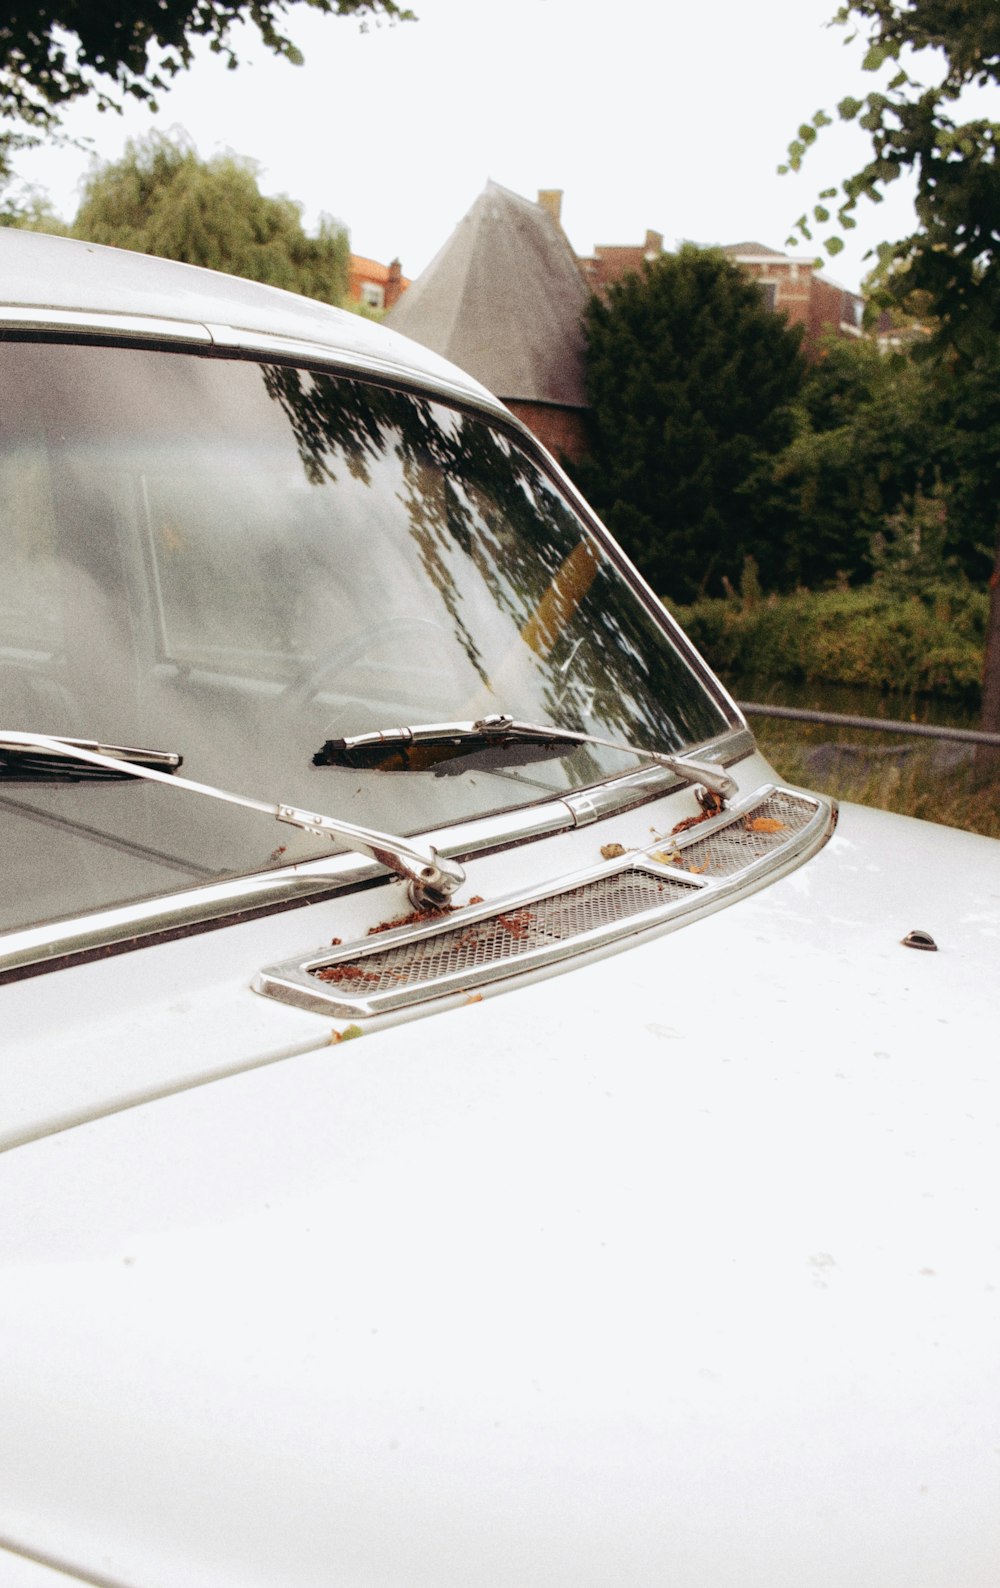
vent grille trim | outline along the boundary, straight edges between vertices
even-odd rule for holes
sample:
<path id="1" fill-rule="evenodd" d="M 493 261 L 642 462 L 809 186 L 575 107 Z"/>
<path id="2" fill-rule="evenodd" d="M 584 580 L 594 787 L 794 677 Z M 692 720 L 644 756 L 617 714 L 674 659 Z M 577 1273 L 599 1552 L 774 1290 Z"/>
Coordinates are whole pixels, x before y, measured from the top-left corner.
<path id="1" fill-rule="evenodd" d="M 821 796 L 769 785 L 716 817 L 549 886 L 449 912 L 433 920 L 408 923 L 260 971 L 253 984 L 258 992 L 328 1016 L 354 1020 L 405 1010 L 432 1000 L 461 999 L 490 984 L 506 983 L 544 968 L 629 940 L 647 931 L 677 926 L 798 865 L 827 840 L 835 822 L 835 805 Z"/>

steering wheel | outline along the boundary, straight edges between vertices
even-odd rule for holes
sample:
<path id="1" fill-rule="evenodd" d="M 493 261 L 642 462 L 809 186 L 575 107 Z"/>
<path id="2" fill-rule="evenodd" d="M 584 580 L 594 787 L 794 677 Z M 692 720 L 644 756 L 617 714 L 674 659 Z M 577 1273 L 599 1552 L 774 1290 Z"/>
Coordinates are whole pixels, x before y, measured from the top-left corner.
<path id="1" fill-rule="evenodd" d="M 381 620 L 324 651 L 319 658 L 298 672 L 284 689 L 282 698 L 289 703 L 303 703 L 311 699 L 318 691 L 327 675 L 336 668 L 349 666 L 369 653 L 377 651 L 383 644 L 407 631 L 444 636 L 446 631 L 441 624 L 431 619 L 417 615 L 402 615 L 389 619 Z"/>

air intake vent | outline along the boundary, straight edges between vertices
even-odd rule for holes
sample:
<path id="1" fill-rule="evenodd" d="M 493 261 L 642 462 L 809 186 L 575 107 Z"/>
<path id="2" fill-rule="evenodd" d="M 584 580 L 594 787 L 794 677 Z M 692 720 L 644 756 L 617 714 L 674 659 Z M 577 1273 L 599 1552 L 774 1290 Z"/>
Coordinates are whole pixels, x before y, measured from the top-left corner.
<path id="1" fill-rule="evenodd" d="M 573 877 L 540 893 L 462 907 L 442 918 L 414 922 L 262 972 L 254 982 L 257 990 L 304 1008 L 349 1019 L 396 1011 L 432 999 L 457 996 L 569 958 L 596 951 L 653 928 L 676 924 L 720 905 L 758 881 L 767 880 L 797 864 L 827 840 L 835 819 L 833 805 L 819 798 L 769 787 L 741 806 L 683 832 L 655 841 L 647 851 L 624 854 L 585 878 Z"/>
<path id="2" fill-rule="evenodd" d="M 453 982 L 469 986 L 485 968 L 491 976 L 506 963 L 567 942 L 577 942 L 596 931 L 619 924 L 682 899 L 697 889 L 697 884 L 630 870 L 497 914 L 466 922 L 435 935 L 317 969 L 315 977 L 343 994 L 368 997 L 415 986 Z"/>
<path id="3" fill-rule="evenodd" d="M 684 866 L 707 877 L 730 877 L 744 871 L 750 864 L 786 849 L 792 839 L 806 828 L 816 815 L 815 803 L 800 796 L 777 790 L 767 798 L 741 814 L 738 820 L 712 830 L 702 839 L 696 829 L 690 833 L 682 851 Z"/>

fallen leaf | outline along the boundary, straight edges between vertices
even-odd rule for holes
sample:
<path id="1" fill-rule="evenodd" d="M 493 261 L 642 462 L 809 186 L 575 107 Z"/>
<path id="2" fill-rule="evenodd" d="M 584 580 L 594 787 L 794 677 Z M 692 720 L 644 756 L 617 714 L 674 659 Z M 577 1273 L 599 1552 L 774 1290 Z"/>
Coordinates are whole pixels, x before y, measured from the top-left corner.
<path id="1" fill-rule="evenodd" d="M 608 843 L 601 846 L 600 853 L 604 859 L 609 860 L 624 857 L 628 852 L 625 847 L 618 843 Z"/>
<path id="2" fill-rule="evenodd" d="M 471 993 L 466 997 L 465 1004 L 474 1004 L 481 1003 L 483 1000 L 481 993 Z"/>
<path id="3" fill-rule="evenodd" d="M 764 833 L 772 833 L 784 830 L 786 824 L 776 818 L 758 817 L 752 819 L 748 818 L 745 825 L 748 831 Z"/>
<path id="4" fill-rule="evenodd" d="M 650 858 L 655 861 L 667 865 L 675 865 L 681 862 L 681 858 L 679 851 L 675 850 L 672 851 L 662 850 L 650 852 Z"/>

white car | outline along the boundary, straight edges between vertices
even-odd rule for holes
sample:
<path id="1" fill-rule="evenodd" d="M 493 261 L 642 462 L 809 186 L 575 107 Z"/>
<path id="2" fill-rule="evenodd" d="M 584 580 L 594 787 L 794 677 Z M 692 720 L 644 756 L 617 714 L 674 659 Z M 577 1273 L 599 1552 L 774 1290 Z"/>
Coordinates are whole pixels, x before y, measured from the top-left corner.
<path id="1" fill-rule="evenodd" d="M 488 392 L 432 355 L 365 321 L 261 286 L 122 252 L 8 230 L 0 233 L 0 767 L 3 846 L 0 939 L 0 1588 L 968 1588 L 1000 1582 L 1000 1264 L 998 1260 L 1000 844 L 855 808 L 780 783 L 735 706 L 556 466 Z"/>

